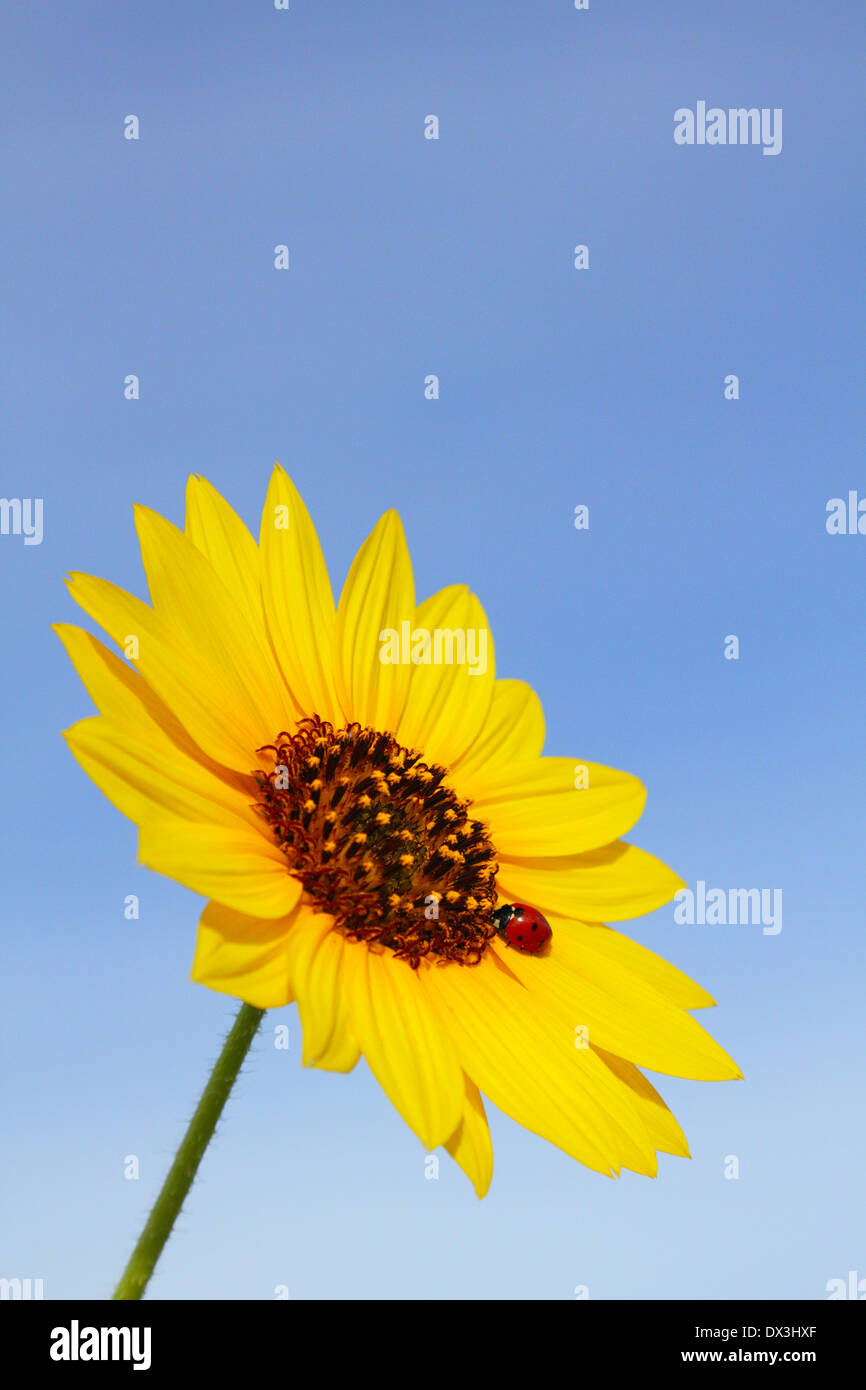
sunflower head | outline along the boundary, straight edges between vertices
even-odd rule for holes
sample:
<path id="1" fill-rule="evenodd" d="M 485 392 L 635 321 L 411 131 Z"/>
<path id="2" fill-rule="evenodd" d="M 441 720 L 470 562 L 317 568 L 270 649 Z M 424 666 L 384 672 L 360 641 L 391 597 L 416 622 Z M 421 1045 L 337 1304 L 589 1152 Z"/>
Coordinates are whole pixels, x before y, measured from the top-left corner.
<path id="1" fill-rule="evenodd" d="M 361 547 L 336 602 L 316 532 L 296 489 L 278 465 L 268 489 L 258 541 L 205 479 L 190 478 L 183 531 L 144 507 L 135 512 L 151 602 L 86 575 L 71 576 L 71 594 L 121 651 L 121 658 L 81 628 L 56 628 L 100 712 L 67 730 L 68 746 L 99 787 L 138 827 L 140 861 L 206 897 L 192 969 L 194 980 L 261 1008 L 298 1003 L 307 1064 L 348 1072 L 362 1056 L 426 1149 L 444 1145 L 483 1196 L 490 1182 L 493 1158 L 481 1092 L 509 1115 L 597 1171 L 656 1173 L 656 1151 L 688 1154 L 683 1132 L 639 1067 L 711 1081 L 739 1075 L 737 1067 L 688 1012 L 714 1001 L 674 967 L 601 922 L 635 917 L 668 901 L 683 884 L 663 863 L 622 839 L 639 819 L 646 793 L 637 778 L 596 763 L 542 755 L 545 733 L 540 701 L 524 681 L 496 678 L 492 637 L 478 598 L 458 584 L 418 602 L 400 518 L 388 512 Z M 406 625 L 421 637 L 406 660 L 382 661 L 381 637 Z M 535 914 L 554 930 L 543 952 L 528 954 L 518 928 Z M 487 655 L 484 663 L 460 661 L 461 633 Z M 520 905 L 510 938 L 502 906 Z"/>

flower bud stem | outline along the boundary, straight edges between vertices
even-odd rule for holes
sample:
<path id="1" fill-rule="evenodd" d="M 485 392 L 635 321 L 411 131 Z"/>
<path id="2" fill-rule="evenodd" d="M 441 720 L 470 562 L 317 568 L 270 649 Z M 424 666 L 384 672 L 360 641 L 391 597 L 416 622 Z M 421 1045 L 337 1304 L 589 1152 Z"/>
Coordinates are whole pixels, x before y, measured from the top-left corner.
<path id="1" fill-rule="evenodd" d="M 244 1003 L 240 1008 L 145 1226 L 113 1296 L 113 1300 L 136 1300 L 141 1298 L 169 1236 L 194 1179 L 200 1163 L 265 1011 Z"/>

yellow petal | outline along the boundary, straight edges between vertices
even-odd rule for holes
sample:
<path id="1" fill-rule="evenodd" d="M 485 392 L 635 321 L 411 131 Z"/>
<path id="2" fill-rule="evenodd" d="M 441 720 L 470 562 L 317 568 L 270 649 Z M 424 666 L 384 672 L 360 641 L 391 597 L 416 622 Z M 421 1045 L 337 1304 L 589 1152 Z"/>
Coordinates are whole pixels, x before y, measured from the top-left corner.
<path id="1" fill-rule="evenodd" d="M 316 532 L 302 499 L 284 470 L 277 464 L 273 472 L 263 512 L 260 538 L 263 588 L 267 626 L 284 677 L 300 709 L 307 715 L 316 714 L 338 725 L 342 722 L 334 676 L 336 612 L 328 573 Z"/>
<path id="2" fill-rule="evenodd" d="M 682 1157 L 690 1157 L 687 1141 L 683 1131 L 661 1097 L 642 1073 L 630 1063 L 600 1049 L 594 1049 L 605 1063 L 629 1090 L 631 1101 L 635 1105 L 656 1150 Z"/>
<path id="3" fill-rule="evenodd" d="M 464 585 L 455 585 L 432 596 L 417 608 L 412 631 L 425 630 L 431 637 L 430 664 L 412 665 L 408 697 L 400 721 L 398 737 L 405 746 L 422 750 L 425 761 L 447 767 L 456 761 L 476 739 L 488 716 L 495 680 L 493 639 L 483 610 L 477 598 Z M 433 658 L 437 653 L 434 643 L 436 631 L 449 637 L 440 636 L 441 656 L 464 657 L 462 662 L 434 664 Z"/>
<path id="4" fill-rule="evenodd" d="M 537 695 L 528 684 L 520 680 L 502 679 L 495 682 L 488 715 L 475 740 L 455 765 L 456 775 L 468 785 L 487 769 L 525 762 L 540 757 L 545 737 L 545 724 L 541 703 Z"/>
<path id="5" fill-rule="evenodd" d="M 643 915 L 671 900 L 684 882 L 659 859 L 624 841 L 618 841 L 593 851 L 571 856 L 512 859 L 501 856 L 498 881 L 501 894 L 506 900 L 530 904 L 545 914 L 551 913 L 591 920 L 616 921 Z"/>
<path id="6" fill-rule="evenodd" d="M 169 708 L 198 746 L 214 761 L 247 774 L 259 765 L 256 750 L 281 729 L 269 729 L 265 734 L 244 700 L 227 687 L 206 638 L 200 647 L 182 638 L 148 606 L 111 583 L 83 574 L 72 574 L 68 582 L 72 598 L 124 649 L 130 636 L 138 641 L 137 667 L 160 701 Z"/>
<path id="7" fill-rule="evenodd" d="M 180 882 L 192 890 L 249 916 L 271 919 L 287 916 L 300 898 L 301 886 L 286 870 L 286 862 L 279 849 L 253 830 L 195 823 L 177 818 L 166 818 L 157 823 L 144 825 L 139 832 L 139 862 Z"/>
<path id="8" fill-rule="evenodd" d="M 447 1151 L 470 1179 L 479 1198 L 483 1198 L 489 1189 L 493 1171 L 493 1151 L 489 1128 L 481 1096 L 473 1082 L 464 1074 L 466 1097 L 463 1115 L 460 1124 L 445 1146 Z"/>
<path id="9" fill-rule="evenodd" d="M 263 620 L 258 547 L 245 524 L 221 495 L 204 477 L 190 474 L 187 485 L 185 531 L 190 540 L 207 559 L 242 611 L 246 612 L 259 630 L 263 629 Z"/>
<path id="10" fill-rule="evenodd" d="M 737 1078 L 742 1074 L 727 1054 L 689 1014 L 675 1006 L 636 977 L 612 969 L 590 976 L 579 940 L 569 933 L 567 919 L 554 919 L 551 954 L 537 957 L 526 956 L 497 942 L 492 947 L 512 972 L 543 1005 L 567 1015 L 573 1028 L 587 1028 L 589 1043 L 642 1066 L 662 1073 L 707 1081 Z"/>
<path id="11" fill-rule="evenodd" d="M 273 920 L 262 920 L 212 902 L 205 908 L 200 921 L 191 977 L 195 982 L 242 1000 L 260 1009 L 279 1007 L 292 1001 L 288 968 L 288 938 L 297 916 L 305 910 L 299 907 L 293 915 Z"/>
<path id="12" fill-rule="evenodd" d="M 202 659 L 221 676 L 220 687 L 238 707 L 247 712 L 261 746 L 281 731 L 294 712 L 286 689 L 261 626 L 238 604 L 218 573 L 187 536 L 153 510 L 136 505 L 135 515 L 144 566 L 154 610 L 182 640 L 188 654 L 195 653 L 195 663 Z"/>
<path id="13" fill-rule="evenodd" d="M 185 818 L 208 824 L 218 824 L 241 835 L 255 834 L 263 840 L 263 831 L 248 806 L 252 793 L 244 795 L 176 747 L 155 724 L 134 724 L 130 719 L 110 720 L 103 716 L 80 721 L 63 734 L 76 760 L 113 804 L 139 826 L 165 818 Z"/>
<path id="14" fill-rule="evenodd" d="M 499 967 L 489 953 L 477 966 L 433 968 L 424 973 L 423 983 L 441 1007 L 465 1071 L 496 1106 L 532 1132 L 537 1133 L 593 1169 L 607 1175 L 625 1166 L 650 1174 L 655 1171 L 655 1158 L 640 1120 L 625 1090 L 598 1056 L 589 1049 L 577 1049 L 568 1021 L 556 1010 L 542 1010 L 533 996 Z"/>
<path id="15" fill-rule="evenodd" d="M 381 662 L 382 634 L 392 630 L 400 635 L 402 622 L 412 623 L 415 612 L 414 586 L 411 564 L 400 518 L 391 510 L 384 515 L 356 555 L 341 595 L 336 622 L 337 686 L 345 718 L 392 734 L 398 727 L 408 693 L 411 665 L 401 663 L 391 664 Z"/>
<path id="16" fill-rule="evenodd" d="M 642 812 L 646 794 L 643 784 L 634 776 L 599 765 L 575 762 L 564 757 L 545 757 L 499 769 L 489 769 L 486 775 L 472 780 L 472 814 L 488 824 L 494 845 L 500 855 L 519 858 L 537 853 L 550 856 L 582 853 L 617 840 L 633 826 Z M 588 770 L 588 786 L 575 788 L 575 766 Z"/>
<path id="17" fill-rule="evenodd" d="M 176 749 L 239 792 L 245 804 L 249 802 L 254 784 L 251 778 L 234 772 L 213 761 L 196 745 L 168 707 L 157 696 L 142 676 L 109 650 L 89 632 L 68 624 L 55 624 L 52 629 L 57 633 L 86 689 L 101 712 L 113 722 L 125 727 L 131 745 L 140 741 L 149 747 L 155 738 L 171 749 Z"/>
<path id="18" fill-rule="evenodd" d="M 341 934 L 333 930 L 333 917 L 328 914 L 309 911 L 293 931 L 289 945 L 289 968 L 293 991 L 298 1003 L 303 1033 L 303 1065 L 346 1073 L 354 1067 L 360 1057 L 360 1050 L 350 1027 L 342 975 L 344 952 L 352 948 Z"/>
<path id="19" fill-rule="evenodd" d="M 623 973 L 625 979 L 634 974 L 645 984 L 681 1008 L 690 1010 L 714 1005 L 715 1001 L 712 996 L 677 967 L 623 933 L 599 923 L 588 923 L 569 920 L 564 929 L 570 942 L 574 942 L 579 951 L 581 969 L 600 984 Z"/>
<path id="20" fill-rule="evenodd" d="M 446 1142 L 456 1130 L 463 1112 L 464 1090 L 462 1075 L 452 1048 L 439 1023 L 416 972 L 390 955 L 374 953 L 363 943 L 348 943 L 344 956 L 343 973 L 351 1029 L 372 1071 L 391 1101 L 429 1151 Z"/>

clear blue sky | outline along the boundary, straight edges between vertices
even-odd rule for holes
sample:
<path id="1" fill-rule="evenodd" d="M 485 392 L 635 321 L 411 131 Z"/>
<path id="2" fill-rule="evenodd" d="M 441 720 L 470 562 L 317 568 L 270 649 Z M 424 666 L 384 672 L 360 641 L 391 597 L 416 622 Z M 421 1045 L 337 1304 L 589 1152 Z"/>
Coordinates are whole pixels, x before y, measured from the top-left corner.
<path id="1" fill-rule="evenodd" d="M 649 784 L 648 809 L 634 836 L 694 884 L 783 890 L 784 928 L 678 926 L 669 907 L 629 926 L 634 935 L 696 976 L 720 1003 L 704 1020 L 745 1071 L 746 1083 L 658 1082 L 691 1139 L 692 1161 L 662 1158 L 660 1178 L 605 1181 L 493 1112 L 496 1174 L 483 1204 L 443 1154 L 439 1182 L 424 1181 L 423 1152 L 362 1064 L 350 1077 L 302 1071 L 295 1009 L 270 1015 L 150 1291 L 161 1298 L 270 1298 L 281 1283 L 296 1297 L 569 1298 L 580 1284 L 595 1298 L 824 1298 L 827 1280 L 866 1270 L 863 1212 L 863 603 L 866 538 L 825 533 L 826 500 L 866 486 L 862 460 L 863 16 L 850 2 L 733 4 L 486 3 L 236 4 L 101 3 L 7 7 L 2 23 L 3 235 L 2 496 L 44 498 L 44 542 L 0 535 L 4 675 L 0 697 L 3 1034 L 2 1276 L 44 1277 L 46 1297 L 106 1295 L 119 1274 L 232 1015 L 232 1002 L 187 982 L 200 901 L 135 865 L 135 832 L 78 770 L 58 733 L 92 708 L 48 624 L 80 619 L 61 582 L 68 568 L 100 574 L 143 594 L 130 506 L 139 500 L 180 521 L 186 473 L 204 472 L 255 526 L 274 459 L 291 471 L 315 516 L 337 583 L 381 510 L 396 506 L 408 531 L 419 593 L 464 580 L 480 594 L 494 626 L 499 674 L 529 678 L 546 705 L 549 750 L 628 768 Z M 697 104 L 783 108 L 784 149 L 676 146 L 673 111 Z M 273 1025 L 287 1021 L 293 1048 L 274 1050 Z M 590 269 L 572 268 L 575 244 L 590 246 Z M 423 399 L 426 374 L 440 375 L 440 400 Z M 739 635 L 740 661 L 723 659 L 725 635 Z M 573 528 L 575 504 L 590 506 L 590 530 Z M 272 268 L 278 243 L 290 246 L 290 271 Z M 439 115 L 440 141 L 422 138 L 426 115 Z M 740 400 L 723 399 L 726 374 L 740 376 Z M 140 920 L 123 918 L 128 893 L 141 895 Z M 140 376 L 141 400 L 123 399 L 128 373 Z M 140 140 L 122 138 L 126 115 L 140 117 Z M 128 1154 L 139 1156 L 141 1180 L 123 1180 Z M 726 1155 L 739 1157 L 740 1179 L 724 1179 Z"/>

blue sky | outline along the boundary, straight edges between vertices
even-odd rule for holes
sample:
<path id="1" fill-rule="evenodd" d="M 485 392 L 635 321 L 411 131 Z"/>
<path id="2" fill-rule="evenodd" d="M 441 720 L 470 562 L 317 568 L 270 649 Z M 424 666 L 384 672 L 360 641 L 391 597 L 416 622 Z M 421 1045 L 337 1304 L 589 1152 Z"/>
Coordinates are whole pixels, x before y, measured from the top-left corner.
<path id="1" fill-rule="evenodd" d="M 159 1298 L 269 1298 L 280 1283 L 296 1298 L 571 1298 L 580 1284 L 595 1298 L 823 1298 L 827 1280 L 866 1270 L 862 1201 L 863 572 L 866 537 L 826 534 L 826 501 L 866 485 L 862 462 L 862 18 L 849 3 L 692 5 L 512 3 L 228 5 L 25 6 L 3 16 L 4 240 L 3 497 L 44 498 L 42 545 L 0 535 L 5 674 L 1 692 L 4 1107 L 3 1276 L 44 1278 L 46 1297 L 104 1296 L 121 1270 L 232 1016 L 232 1002 L 187 982 L 200 901 L 135 864 L 135 832 L 77 769 L 58 733 L 91 708 L 49 625 L 79 619 L 61 578 L 82 569 L 144 594 L 130 507 L 140 500 L 180 522 L 186 474 L 203 472 L 255 527 L 275 458 L 292 473 L 316 520 L 336 583 L 382 510 L 396 506 L 406 527 L 420 593 L 463 580 L 480 595 L 494 628 L 498 674 L 528 678 L 545 702 L 549 751 L 625 767 L 648 783 L 648 808 L 633 837 L 695 883 L 783 891 L 784 927 L 678 925 L 669 906 L 627 928 L 701 981 L 719 1002 L 703 1020 L 743 1067 L 746 1082 L 708 1085 L 654 1077 L 690 1137 L 692 1161 L 662 1158 L 659 1179 L 603 1180 L 494 1112 L 494 1187 L 483 1204 L 444 1155 L 438 1182 L 424 1180 L 424 1153 L 362 1064 L 349 1078 L 303 1071 L 295 1009 L 270 1014 L 150 1290 Z M 783 151 L 674 144 L 674 110 L 697 103 L 783 109 Z M 274 1049 L 273 1027 L 290 1024 L 290 1052 Z M 275 245 L 290 246 L 290 270 L 273 269 Z M 139 115 L 140 140 L 122 138 L 126 115 Z M 589 270 L 573 269 L 574 245 L 589 246 Z M 127 374 L 140 376 L 140 400 L 123 399 Z M 723 659 L 726 635 L 740 637 L 740 660 Z M 123 1179 L 127 1154 L 139 1156 L 140 1181 Z M 138 922 L 122 915 L 128 893 L 142 900 Z M 423 398 L 427 374 L 440 376 L 440 399 Z M 440 117 L 440 140 L 423 139 L 429 113 Z M 587 532 L 572 526 L 579 503 L 591 509 Z M 740 399 L 723 398 L 727 374 L 739 376 Z M 724 1179 L 726 1156 L 738 1156 L 740 1179 Z"/>

